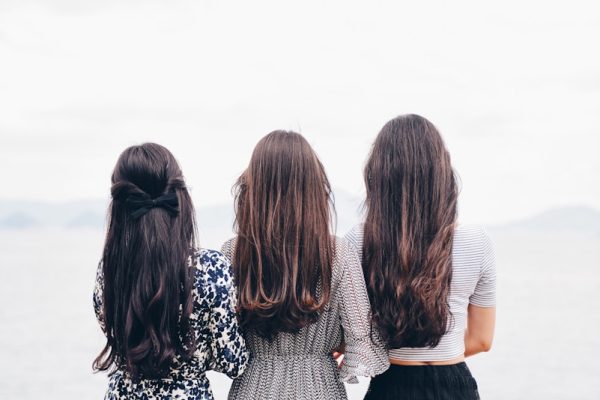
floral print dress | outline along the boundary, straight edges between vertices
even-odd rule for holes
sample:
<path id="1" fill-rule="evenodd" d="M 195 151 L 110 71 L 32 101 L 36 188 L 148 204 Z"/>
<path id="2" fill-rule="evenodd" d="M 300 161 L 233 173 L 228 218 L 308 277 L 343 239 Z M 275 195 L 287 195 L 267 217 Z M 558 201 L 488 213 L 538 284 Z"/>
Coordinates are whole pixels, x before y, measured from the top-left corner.
<path id="1" fill-rule="evenodd" d="M 176 358 L 167 377 L 160 379 L 150 379 L 132 380 L 126 371 L 118 369 L 109 376 L 109 386 L 104 400 L 130 399 L 151 400 L 155 399 L 202 400 L 212 400 L 213 397 L 205 371 L 210 369 L 227 374 L 231 378 L 237 377 L 243 373 L 249 358 L 243 338 L 240 333 L 235 311 L 236 298 L 231 265 L 222 254 L 216 251 L 201 249 L 194 254 L 191 264 L 195 270 L 195 283 L 193 291 L 194 304 L 190 320 L 196 339 L 197 349 L 190 361 L 184 362 Z M 102 297 L 104 285 L 101 266 L 97 274 L 93 298 L 94 309 L 98 320 L 104 332 Z"/>

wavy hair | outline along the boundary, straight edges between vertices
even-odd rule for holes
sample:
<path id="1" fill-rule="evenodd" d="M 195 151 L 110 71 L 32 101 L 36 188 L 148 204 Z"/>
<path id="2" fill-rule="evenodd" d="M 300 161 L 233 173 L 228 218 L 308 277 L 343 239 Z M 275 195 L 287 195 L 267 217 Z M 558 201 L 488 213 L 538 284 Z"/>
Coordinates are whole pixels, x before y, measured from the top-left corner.
<path id="1" fill-rule="evenodd" d="M 373 321 L 390 348 L 436 346 L 449 327 L 451 316 L 448 301 L 452 272 L 452 262 L 451 257 L 457 213 L 458 190 L 449 155 L 438 131 L 432 123 L 419 115 L 403 115 L 389 121 L 381 130 L 374 143 L 364 171 L 367 192 L 363 247 L 363 268 L 373 312 Z"/>
<path id="2" fill-rule="evenodd" d="M 94 362 L 94 370 L 113 370 L 120 367 L 136 378 L 159 378 L 166 375 L 176 356 L 188 360 L 194 350 L 194 336 L 190 329 L 189 319 L 193 304 L 192 293 L 194 274 L 189 265 L 191 255 L 196 246 L 196 232 L 194 208 L 178 163 L 167 149 L 157 144 L 148 143 L 127 148 L 120 156 L 112 174 L 112 181 L 108 228 L 101 262 L 104 284 L 102 304 L 107 341 L 105 347 Z M 172 206 L 153 206 L 159 198 L 170 198 Z M 149 205 L 146 210 L 139 208 L 144 202 Z"/>
<path id="3" fill-rule="evenodd" d="M 239 290 L 240 323 L 242 327 L 252 330 L 263 337 L 272 338 L 277 332 L 295 332 L 318 319 L 318 314 L 328 302 L 330 294 L 333 241 L 330 231 L 331 215 L 331 189 L 323 167 L 308 142 L 298 133 L 283 131 L 274 131 L 267 135 L 256 145 L 248 167 L 238 180 L 234 188 L 236 196 L 236 228 L 238 236 L 233 257 L 234 270 Z"/>

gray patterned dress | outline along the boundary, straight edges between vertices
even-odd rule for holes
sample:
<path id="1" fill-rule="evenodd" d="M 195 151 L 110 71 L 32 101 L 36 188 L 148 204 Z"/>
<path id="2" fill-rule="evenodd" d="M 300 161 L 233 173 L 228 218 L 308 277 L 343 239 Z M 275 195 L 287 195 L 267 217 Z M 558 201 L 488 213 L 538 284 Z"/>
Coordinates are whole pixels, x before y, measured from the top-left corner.
<path id="1" fill-rule="evenodd" d="M 387 351 L 379 339 L 370 336 L 370 307 L 360 262 L 356 250 L 344 239 L 336 238 L 336 250 L 332 268 L 331 298 L 323 313 L 315 323 L 305 327 L 297 334 L 281 332 L 271 342 L 250 332 L 244 333 L 250 356 L 250 361 L 244 374 L 234 380 L 229 395 L 229 399 L 254 400 L 315 400 L 348 399 L 343 382 L 357 383 L 356 376 L 373 376 L 383 373 L 389 366 Z M 341 345 L 345 341 L 345 357 L 340 369 L 330 353 Z M 223 244 L 222 253 L 231 260 L 235 244 L 235 238 Z"/>

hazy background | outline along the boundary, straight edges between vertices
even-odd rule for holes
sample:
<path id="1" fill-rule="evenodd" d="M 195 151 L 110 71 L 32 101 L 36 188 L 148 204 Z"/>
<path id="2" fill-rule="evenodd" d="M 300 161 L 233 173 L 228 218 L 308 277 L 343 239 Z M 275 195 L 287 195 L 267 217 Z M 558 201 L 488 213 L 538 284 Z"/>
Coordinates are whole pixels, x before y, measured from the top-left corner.
<path id="1" fill-rule="evenodd" d="M 111 170 L 120 152 L 129 145 L 152 140 L 167 146 L 180 161 L 198 208 L 203 245 L 217 248 L 231 233 L 231 185 L 246 166 L 253 147 L 264 134 L 279 128 L 301 131 L 318 151 L 335 189 L 340 235 L 361 218 L 357 212 L 364 193 L 361 171 L 370 146 L 381 125 L 398 114 L 416 112 L 432 120 L 443 134 L 462 182 L 460 222 L 487 226 L 498 251 L 499 294 L 498 327 L 494 350 L 469 361 L 484 399 L 600 399 L 600 271 L 600 51 L 600 8 L 593 2 L 507 1 L 495 4 L 472 1 L 403 3 L 374 1 L 260 2 L 125 0 L 0 0 L 0 226 L 0 399 L 99 399 L 106 388 L 106 375 L 91 375 L 91 362 L 102 346 L 102 335 L 92 315 L 91 296 L 95 268 L 100 255 Z M 229 380 L 210 374 L 218 400 L 225 398 Z M 360 399 L 367 382 L 350 388 L 352 399 Z"/>

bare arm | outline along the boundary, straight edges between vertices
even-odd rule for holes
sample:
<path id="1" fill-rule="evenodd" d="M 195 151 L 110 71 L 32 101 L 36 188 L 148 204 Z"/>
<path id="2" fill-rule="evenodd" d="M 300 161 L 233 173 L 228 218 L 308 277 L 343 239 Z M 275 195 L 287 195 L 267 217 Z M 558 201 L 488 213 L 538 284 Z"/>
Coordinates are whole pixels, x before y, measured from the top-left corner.
<path id="1" fill-rule="evenodd" d="M 467 328 L 465 334 L 465 358 L 481 352 L 486 352 L 490 350 L 492 343 L 494 334 L 496 314 L 496 307 L 481 307 L 470 304 L 468 307 L 468 317 Z"/>
<path id="2" fill-rule="evenodd" d="M 482 231 L 481 264 L 481 273 L 474 291 L 469 300 L 467 327 L 465 334 L 465 358 L 481 352 L 485 352 L 490 350 L 492 343 L 494 334 L 496 314 L 496 271 L 494 250 L 491 240 L 485 231 Z"/>

